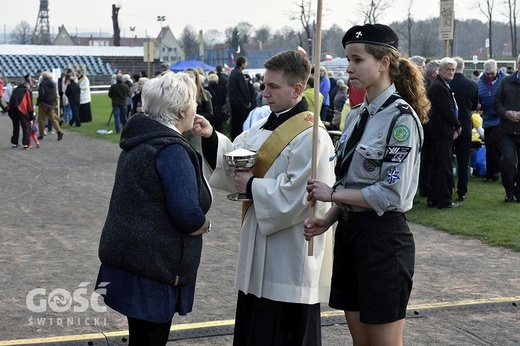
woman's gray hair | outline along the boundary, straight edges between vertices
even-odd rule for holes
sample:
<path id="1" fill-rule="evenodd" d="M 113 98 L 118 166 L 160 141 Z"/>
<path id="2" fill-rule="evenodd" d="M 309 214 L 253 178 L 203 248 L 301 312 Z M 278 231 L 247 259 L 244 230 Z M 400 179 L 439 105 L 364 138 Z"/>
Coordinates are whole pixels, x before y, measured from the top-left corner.
<path id="1" fill-rule="evenodd" d="M 181 117 L 179 113 L 189 111 L 196 103 L 196 88 L 195 83 L 192 78 L 185 72 L 174 73 L 170 71 L 165 71 L 155 78 L 150 79 L 144 84 L 142 92 L 142 109 L 145 114 L 151 118 L 157 120 L 162 120 L 177 125 Z"/>

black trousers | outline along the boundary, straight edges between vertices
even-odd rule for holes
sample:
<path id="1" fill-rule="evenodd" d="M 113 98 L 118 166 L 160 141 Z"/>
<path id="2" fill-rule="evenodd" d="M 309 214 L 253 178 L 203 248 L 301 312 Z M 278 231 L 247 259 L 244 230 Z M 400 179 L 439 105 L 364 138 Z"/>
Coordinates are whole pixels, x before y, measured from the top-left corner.
<path id="1" fill-rule="evenodd" d="M 469 165 L 471 149 L 471 134 L 459 136 L 454 142 L 454 154 L 456 155 L 457 163 L 457 193 L 459 197 L 465 195 L 466 195 L 467 191 L 469 171 Z"/>
<path id="2" fill-rule="evenodd" d="M 500 166 L 500 159 L 502 154 L 501 141 L 499 131 L 499 125 L 490 127 L 484 129 L 485 138 L 486 156 L 486 178 L 492 178 L 501 171 Z"/>
<path id="3" fill-rule="evenodd" d="M 172 320 L 164 323 L 157 323 L 128 317 L 129 335 L 129 346 L 163 346 L 167 344 Z"/>
<path id="4" fill-rule="evenodd" d="M 440 207 L 444 207 L 448 205 L 452 202 L 452 196 L 454 184 L 452 159 L 453 151 L 453 140 L 442 138 L 432 139 L 432 168 L 429 183 L 428 198 L 428 202 L 436 204 Z"/>
<path id="5" fill-rule="evenodd" d="M 239 135 L 243 132 L 243 126 L 245 119 L 246 121 L 247 114 L 245 105 L 231 105 L 231 139 L 232 141 Z"/>
<path id="6" fill-rule="evenodd" d="M 501 174 L 502 178 L 502 183 L 507 194 L 520 196 L 520 135 L 509 135 L 501 134 L 502 153 L 502 157 L 500 161 Z"/>
<path id="7" fill-rule="evenodd" d="M 18 145 L 19 140 L 20 128 L 22 129 L 22 144 L 27 147 L 29 143 L 29 126 L 30 126 L 28 117 L 20 112 L 17 108 L 11 110 L 9 110 L 8 114 L 12 121 L 13 126 L 13 130 L 11 140 L 11 145 Z"/>
<path id="8" fill-rule="evenodd" d="M 428 124 L 423 124 L 423 131 L 424 135 L 423 146 L 421 152 L 421 159 L 419 177 L 419 190 L 420 196 L 424 197 L 428 196 L 429 185 L 429 181 L 431 173 L 433 150 L 431 135 L 430 136 L 429 131 Z"/>
<path id="9" fill-rule="evenodd" d="M 259 298 L 250 294 L 247 295 L 239 290 L 236 313 L 233 346 L 321 346 L 321 328 L 320 303 L 310 305 L 306 304 L 288 303 L 275 301 L 264 298 Z"/>

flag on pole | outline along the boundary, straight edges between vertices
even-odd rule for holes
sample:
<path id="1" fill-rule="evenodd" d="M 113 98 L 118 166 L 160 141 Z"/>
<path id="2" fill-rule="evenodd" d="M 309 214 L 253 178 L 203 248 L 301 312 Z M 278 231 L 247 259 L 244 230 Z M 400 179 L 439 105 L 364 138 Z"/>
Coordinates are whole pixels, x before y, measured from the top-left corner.
<path id="1" fill-rule="evenodd" d="M 238 46 L 236 52 L 236 54 L 240 54 L 241 48 L 240 50 L 240 46 Z"/>
<path id="2" fill-rule="evenodd" d="M 298 52 L 304 56 L 308 55 L 307 54 L 307 53 L 303 47 L 299 46 L 298 47 Z"/>
<path id="3" fill-rule="evenodd" d="M 326 61 L 329 61 L 333 59 L 332 55 L 326 54 Z"/>
<path id="4" fill-rule="evenodd" d="M 233 66 L 235 63 L 235 59 L 233 53 L 231 53 L 231 59 Z"/>

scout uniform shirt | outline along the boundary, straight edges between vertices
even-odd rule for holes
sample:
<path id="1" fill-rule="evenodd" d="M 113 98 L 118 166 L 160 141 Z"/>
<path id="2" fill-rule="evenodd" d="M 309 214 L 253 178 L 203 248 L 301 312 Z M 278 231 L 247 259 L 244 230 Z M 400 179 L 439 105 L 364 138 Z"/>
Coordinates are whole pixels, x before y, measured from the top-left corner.
<path id="1" fill-rule="evenodd" d="M 362 136 L 354 151 L 351 164 L 346 176 L 337 182 L 337 189 L 360 189 L 365 200 L 380 217 L 386 211 L 405 212 L 412 208 L 414 197 L 417 189 L 420 164 L 420 151 L 422 144 L 423 132 L 418 117 L 412 109 L 413 114 L 401 114 L 393 125 L 392 119 L 402 111 L 396 105 L 407 103 L 399 98 L 383 109 L 380 109 L 388 98 L 397 91 L 393 84 L 369 104 L 365 101 L 360 107 L 353 109 L 346 119 L 345 131 L 341 138 L 337 151 L 337 157 L 341 153 L 361 114 L 366 107 L 370 115 Z M 341 205 L 339 206 L 354 212 L 366 211 L 363 207 Z"/>

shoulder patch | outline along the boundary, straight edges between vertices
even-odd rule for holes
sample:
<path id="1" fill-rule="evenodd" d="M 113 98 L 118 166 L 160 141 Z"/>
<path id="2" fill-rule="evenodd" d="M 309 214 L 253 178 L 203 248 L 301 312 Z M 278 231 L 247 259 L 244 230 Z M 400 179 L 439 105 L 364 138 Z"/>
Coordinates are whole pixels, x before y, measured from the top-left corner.
<path id="1" fill-rule="evenodd" d="M 383 159 L 383 162 L 391 162 L 400 163 L 404 162 L 411 150 L 411 147 L 401 146 L 388 146 L 385 155 Z"/>
<path id="2" fill-rule="evenodd" d="M 399 176 L 400 172 L 395 168 L 391 168 L 386 172 L 387 179 L 386 179 L 388 184 L 393 184 L 401 178 Z"/>
<path id="3" fill-rule="evenodd" d="M 393 133 L 393 138 L 396 140 L 401 142 L 406 140 L 408 139 L 410 135 L 410 131 L 408 127 L 404 125 L 397 125 L 399 126 L 395 126 L 392 133 Z"/>

